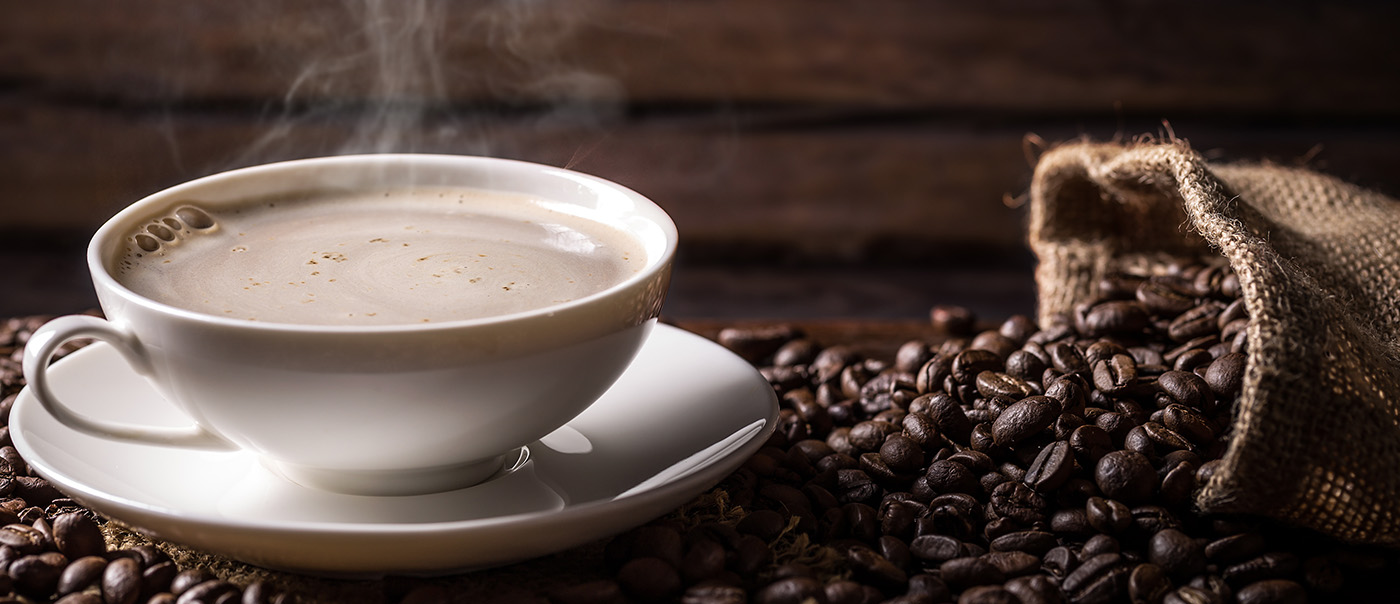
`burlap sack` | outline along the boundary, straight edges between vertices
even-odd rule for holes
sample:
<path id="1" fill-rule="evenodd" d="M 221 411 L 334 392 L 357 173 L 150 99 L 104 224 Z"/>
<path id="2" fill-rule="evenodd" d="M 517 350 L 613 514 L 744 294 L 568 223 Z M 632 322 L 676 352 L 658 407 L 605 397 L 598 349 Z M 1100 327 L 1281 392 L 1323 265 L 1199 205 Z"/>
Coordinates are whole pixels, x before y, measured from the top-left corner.
<path id="1" fill-rule="evenodd" d="M 1030 243 L 1040 262 L 1036 271 L 1041 320 L 1090 297 L 1100 276 L 1127 268 L 1151 267 L 1169 256 L 1223 255 L 1238 275 L 1250 314 L 1247 373 L 1223 465 L 1196 498 L 1205 511 L 1262 514 L 1355 542 L 1400 546 L 1400 269 L 1400 202 L 1314 172 L 1269 165 L 1212 165 L 1182 142 L 1115 144 L 1075 143 L 1052 149 L 1039 158 L 1031 190 Z"/>

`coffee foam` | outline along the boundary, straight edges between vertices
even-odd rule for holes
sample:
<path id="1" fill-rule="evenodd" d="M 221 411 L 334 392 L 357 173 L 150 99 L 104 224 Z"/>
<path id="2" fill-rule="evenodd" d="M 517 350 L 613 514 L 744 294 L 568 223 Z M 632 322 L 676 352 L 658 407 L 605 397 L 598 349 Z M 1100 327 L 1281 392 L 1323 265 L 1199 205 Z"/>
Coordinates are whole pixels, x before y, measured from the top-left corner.
<path id="1" fill-rule="evenodd" d="M 477 319 L 543 308 L 597 293 L 632 276 L 647 264 L 641 243 L 620 230 L 589 219 L 550 209 L 547 201 L 511 194 L 452 188 L 419 188 L 354 192 L 314 191 L 232 205 L 188 202 L 132 230 L 111 264 L 113 277 L 137 294 L 177 307 L 216 316 L 275 323 L 388 325 Z"/>

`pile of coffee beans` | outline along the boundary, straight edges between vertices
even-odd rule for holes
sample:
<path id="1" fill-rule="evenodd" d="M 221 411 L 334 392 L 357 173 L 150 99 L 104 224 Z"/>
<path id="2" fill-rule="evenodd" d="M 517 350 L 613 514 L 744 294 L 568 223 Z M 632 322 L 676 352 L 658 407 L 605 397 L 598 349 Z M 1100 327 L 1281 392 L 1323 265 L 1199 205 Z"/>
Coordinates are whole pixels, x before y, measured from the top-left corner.
<path id="1" fill-rule="evenodd" d="M 12 604 L 55 601 L 64 604 L 280 604 L 294 602 L 294 598 L 263 582 L 241 587 L 217 578 L 206 569 L 179 569 L 167 554 L 148 544 L 125 549 L 109 549 L 100 526 L 105 521 L 66 497 L 41 477 L 35 476 L 11 443 L 8 426 L 9 415 L 22 381 L 21 363 L 24 343 L 46 317 L 0 321 L 0 392 L 7 394 L 0 401 L 0 604 Z"/>
<path id="2" fill-rule="evenodd" d="M 910 340 L 890 359 L 868 358 L 845 346 L 823 347 L 792 328 L 727 329 L 719 341 L 757 365 L 781 397 L 779 429 L 759 452 L 711 493 L 721 499 L 711 517 L 676 514 L 622 535 L 608 545 L 607 560 L 614 577 L 553 592 L 555 603 L 680 601 L 690 603 L 828 604 L 901 603 L 1290 603 L 1330 599 L 1349 585 L 1397 568 L 1389 553 L 1344 546 L 1256 519 L 1201 514 L 1192 507 L 1193 494 L 1214 472 L 1225 449 L 1245 367 L 1247 315 L 1237 278 L 1223 265 L 1177 266 L 1157 276 L 1118 275 L 1099 284 L 1099 298 L 1041 326 L 1021 315 L 979 333 L 972 313 L 956 307 L 935 307 L 931 318 L 950 337 L 938 344 Z"/>

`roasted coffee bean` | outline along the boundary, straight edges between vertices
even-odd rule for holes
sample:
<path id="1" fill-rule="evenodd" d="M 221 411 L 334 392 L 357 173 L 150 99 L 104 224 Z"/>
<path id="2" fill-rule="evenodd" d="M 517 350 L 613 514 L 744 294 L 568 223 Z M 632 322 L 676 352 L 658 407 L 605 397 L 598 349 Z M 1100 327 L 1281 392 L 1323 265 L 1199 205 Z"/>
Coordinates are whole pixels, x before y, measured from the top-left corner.
<path id="1" fill-rule="evenodd" d="M 1158 604 L 1172 588 L 1172 582 L 1162 568 L 1153 563 L 1143 563 L 1133 568 L 1128 581 L 1128 591 L 1132 604 Z"/>
<path id="2" fill-rule="evenodd" d="M 1197 367 L 1205 365 L 1211 362 L 1214 357 L 1206 350 L 1199 348 L 1191 348 L 1180 352 L 1174 356 L 1174 360 L 1171 361 L 1172 365 L 1172 370 L 1189 372 Z"/>
<path id="3" fill-rule="evenodd" d="M 1139 453 L 1128 451 L 1114 451 L 1100 459 L 1095 468 L 1095 482 L 1105 496 L 1130 504 L 1144 501 L 1151 497 L 1157 486 L 1157 479 L 1155 471 L 1146 457 Z"/>
<path id="4" fill-rule="evenodd" d="M 1169 505 L 1180 506 L 1188 504 L 1198 485 L 1196 481 L 1196 468 L 1189 462 L 1184 461 L 1174 465 L 1164 476 L 1158 491 L 1162 501 Z"/>
<path id="5" fill-rule="evenodd" d="M 62 595 L 77 592 L 98 584 L 108 563 L 106 559 L 100 556 L 88 556 L 72 560 L 63 570 L 56 585 L 55 594 Z"/>
<path id="6" fill-rule="evenodd" d="M 1062 577 L 1067 575 L 1078 566 L 1079 560 L 1078 556 L 1069 548 L 1065 546 L 1056 546 L 1047 552 L 1042 558 L 1042 564 L 1048 571 L 1057 576 Z"/>
<path id="7" fill-rule="evenodd" d="M 85 592 L 67 594 L 55 601 L 55 604 L 104 604 L 103 600 L 98 594 Z M 147 604 L 161 604 L 153 599 Z M 170 604 L 174 604 L 173 596 L 170 600 Z"/>
<path id="8" fill-rule="evenodd" d="M 976 316 L 972 311 L 962 306 L 950 305 L 935 305 L 930 312 L 930 318 L 933 325 L 944 332 L 951 335 L 965 335 L 971 333 L 976 321 Z"/>
<path id="9" fill-rule="evenodd" d="M 1087 467 L 1096 466 L 1100 459 L 1113 450 L 1113 441 L 1109 433 L 1096 425 L 1086 425 L 1075 429 L 1071 434 L 1069 441 L 1070 446 L 1080 463 Z"/>
<path id="10" fill-rule="evenodd" d="M 1096 534 L 1086 540 L 1080 548 L 1079 555 L 1080 559 L 1088 559 L 1100 555 L 1110 553 L 1122 553 L 1122 551 L 1119 540 L 1113 536 L 1105 534 Z"/>
<path id="11" fill-rule="evenodd" d="M 54 518 L 53 527 L 53 539 L 58 550 L 73 560 L 88 556 L 100 555 L 105 551 L 106 545 L 100 529 L 90 516 L 82 513 L 65 513 Z"/>
<path id="12" fill-rule="evenodd" d="M 165 561 L 143 568 L 141 592 L 142 597 L 147 598 L 156 593 L 168 591 L 171 582 L 179 570 L 172 561 Z M 257 583 L 244 588 L 245 601 L 259 601 L 259 594 L 266 595 L 270 593 L 270 586 L 261 583 Z"/>
<path id="13" fill-rule="evenodd" d="M 1025 525 L 1029 525 L 1045 520 L 1044 511 L 1048 504 L 1045 498 L 1020 481 L 1012 481 L 998 485 L 990 495 L 989 506 L 997 516 L 1009 518 Z"/>
<path id="14" fill-rule="evenodd" d="M 1007 374 L 1027 382 L 1033 382 L 1039 380 L 1048 366 L 1043 360 L 1032 353 L 1025 350 L 1017 350 L 1009 354 L 1005 365 Z"/>
<path id="15" fill-rule="evenodd" d="M 776 352 L 786 343 L 801 336 L 801 332 L 788 324 L 769 327 L 739 328 L 727 328 L 720 331 L 717 337 L 718 342 L 751 363 L 757 363 Z"/>
<path id="16" fill-rule="evenodd" d="M 1022 343 L 1007 337 L 996 331 L 988 331 L 979 332 L 968 344 L 968 349 L 984 350 L 994 353 L 999 359 L 1003 360 L 1012 352 L 1018 349 Z"/>
<path id="17" fill-rule="evenodd" d="M 953 379 L 960 384 L 974 384 L 977 376 L 984 371 L 993 371 L 1000 370 L 1003 366 L 1001 359 L 997 354 L 991 351 L 979 349 L 968 349 L 957 354 L 952 360 L 951 373 Z"/>
<path id="18" fill-rule="evenodd" d="M 914 374 L 925 364 L 933 358 L 934 351 L 927 342 L 920 340 L 909 340 L 900 346 L 895 355 L 894 368 L 901 373 Z"/>
<path id="19" fill-rule="evenodd" d="M 1163 422 L 1165 426 L 1198 445 L 1208 445 L 1215 441 L 1215 432 L 1209 420 L 1199 411 L 1188 406 L 1174 403 L 1166 407 L 1163 411 Z"/>
<path id="20" fill-rule="evenodd" d="M 820 347 L 812 340 L 804 338 L 800 338 L 784 343 L 773 355 L 773 365 L 788 366 L 807 365 L 813 362 L 820 351 Z"/>
<path id="21" fill-rule="evenodd" d="M 221 580 L 210 580 L 191 587 L 178 597 L 178 604 L 192 604 L 198 602 L 210 602 L 221 603 L 238 601 L 240 589 L 235 585 Z M 104 590 L 104 601 L 106 596 Z"/>
<path id="22" fill-rule="evenodd" d="M 848 580 L 838 580 L 826 584 L 823 589 L 824 597 L 826 604 L 865 604 L 869 602 L 878 602 L 883 599 L 883 595 L 872 587 Z M 819 604 L 823 601 L 820 597 L 812 599 Z"/>
<path id="23" fill-rule="evenodd" d="M 1023 480 L 1038 492 L 1048 494 L 1059 488 L 1070 478 L 1074 470 L 1074 457 L 1070 444 L 1062 440 L 1058 440 L 1042 448 L 1040 452 L 1025 473 Z"/>
<path id="24" fill-rule="evenodd" d="M 1100 361 L 1108 359 L 1118 354 L 1127 355 L 1129 354 L 1126 348 L 1116 342 L 1109 340 L 1099 340 L 1089 345 L 1084 351 L 1084 356 L 1086 361 L 1091 367 Z"/>
<path id="25" fill-rule="evenodd" d="M 1217 597 L 1222 601 L 1227 602 L 1232 601 L 1234 597 L 1234 591 L 1230 585 L 1221 577 L 1212 573 L 1207 573 L 1192 578 L 1188 585 L 1204 591 Z"/>
<path id="26" fill-rule="evenodd" d="M 1061 508 L 1054 511 L 1050 519 L 1050 527 L 1053 532 L 1071 538 L 1081 537 L 1097 530 L 1089 522 L 1087 512 L 1082 508 Z"/>
<path id="27" fill-rule="evenodd" d="M 922 395 L 935 393 L 941 390 L 945 381 L 952 375 L 952 363 L 953 357 L 935 353 L 933 357 L 924 364 L 914 373 L 916 391 Z"/>
<path id="28" fill-rule="evenodd" d="M 1123 413 L 1110 411 L 1099 413 L 1094 419 L 1094 423 L 1108 433 L 1112 442 L 1121 444 L 1130 430 L 1139 424 L 1130 416 Z"/>
<path id="29" fill-rule="evenodd" d="M 1073 571 L 1066 576 L 1061 585 L 1064 590 L 1071 595 L 1071 599 L 1077 601 L 1085 599 L 1079 594 L 1086 591 L 1098 591 L 1106 589 L 1110 591 L 1118 591 L 1113 584 L 1113 570 L 1122 564 L 1122 558 L 1120 554 L 1114 553 L 1107 553 L 1094 556 L 1085 560 Z M 1123 576 L 1122 581 L 1122 591 L 1126 591 L 1127 576 Z M 1109 578 L 1110 585 L 1102 587 L 1098 585 Z M 1093 601 L 1113 601 L 1112 598 L 1101 600 L 1094 597 Z"/>
<path id="30" fill-rule="evenodd" d="M 1156 452 L 1157 446 L 1148 435 L 1145 429 L 1142 425 L 1138 425 L 1129 430 L 1125 436 L 1123 442 L 1123 450 L 1139 453 L 1147 457 L 1151 461 L 1155 461 L 1158 457 Z"/>
<path id="31" fill-rule="evenodd" d="M 870 548 L 862 546 L 854 546 L 847 549 L 845 558 L 856 579 L 871 584 L 888 591 L 903 587 L 907 581 L 906 573 L 879 554 Z"/>
<path id="32" fill-rule="evenodd" d="M 1276 579 L 1294 575 L 1301 568 L 1301 563 L 1296 555 L 1289 552 L 1269 552 L 1257 557 L 1228 566 L 1221 572 L 1221 576 L 1230 584 L 1238 586 L 1268 579 Z"/>
<path id="33" fill-rule="evenodd" d="M 1217 396 L 1225 398 L 1232 398 L 1238 394 L 1242 385 L 1247 358 L 1243 353 L 1229 353 L 1219 357 L 1208 366 L 1203 377 L 1212 392 Z"/>
<path id="34" fill-rule="evenodd" d="M 1192 308 L 1196 303 L 1194 295 L 1182 290 L 1183 285 L 1174 279 L 1164 276 L 1149 278 L 1141 283 L 1134 292 L 1137 300 L 1149 311 L 1154 314 L 1171 316 L 1179 314 Z"/>
<path id="35" fill-rule="evenodd" d="M 1247 305 L 1245 299 L 1235 299 L 1228 303 L 1217 318 L 1217 327 L 1223 330 L 1225 326 L 1237 320 L 1249 318 Z"/>
<path id="36" fill-rule="evenodd" d="M 914 538 L 909 544 L 910 553 L 916 558 L 926 561 L 935 562 L 941 562 L 966 555 L 962 542 L 953 537 L 940 534 L 926 534 Z"/>
<path id="37" fill-rule="evenodd" d="M 1167 452 L 1177 450 L 1190 449 L 1193 445 L 1180 434 L 1156 422 L 1149 421 L 1141 425 L 1147 437 L 1156 445 L 1158 451 Z"/>
<path id="38" fill-rule="evenodd" d="M 791 577 L 773 582 L 759 590 L 755 596 L 754 604 L 800 604 L 809 600 L 825 599 L 825 593 L 822 583 L 814 578 L 804 577 Z"/>
<path id="39" fill-rule="evenodd" d="M 827 456 L 835 453 L 835 450 L 823 441 L 814 439 L 806 439 L 793 444 L 791 449 L 798 451 L 814 464 Z"/>
<path id="40" fill-rule="evenodd" d="M 1090 369 L 1081 351 L 1070 342 L 1055 342 L 1046 346 L 1046 350 L 1051 358 L 1051 364 L 1053 368 L 1063 374 L 1087 373 Z"/>
<path id="41" fill-rule="evenodd" d="M 1226 604 L 1225 600 L 1218 595 L 1205 590 L 1188 585 L 1179 587 L 1174 591 L 1169 592 L 1163 599 L 1163 604 Z"/>
<path id="42" fill-rule="evenodd" d="M 1002 583 L 1006 580 L 1000 569 L 979 557 L 970 556 L 951 559 L 943 563 L 940 569 L 944 581 L 955 591 L 959 591 L 976 586 Z"/>
<path id="43" fill-rule="evenodd" d="M 935 424 L 941 433 L 959 442 L 964 442 L 968 439 L 972 429 L 972 425 L 961 406 L 950 396 L 945 393 L 934 393 L 922 399 L 924 412 Z"/>
<path id="44" fill-rule="evenodd" d="M 842 503 L 861 502 L 865 503 L 878 502 L 881 495 L 881 489 L 871 478 L 867 473 L 859 469 L 843 469 L 837 471 L 837 492 L 833 493 Z"/>
<path id="45" fill-rule="evenodd" d="M 1101 497 L 1090 497 L 1085 504 L 1086 520 L 1097 531 L 1108 534 L 1116 534 L 1124 532 L 1133 525 L 1133 519 L 1130 508 L 1118 501 Z"/>
<path id="46" fill-rule="evenodd" d="M 870 506 L 862 503 L 847 503 L 841 507 L 846 520 L 846 524 L 852 537 L 866 543 L 874 543 L 880 535 L 878 512 Z"/>
<path id="47" fill-rule="evenodd" d="M 1011 550 L 1007 551 L 994 551 L 981 555 L 982 559 L 996 567 L 1005 577 L 1018 577 L 1036 572 L 1040 568 L 1041 561 L 1039 556 L 1023 551 Z"/>
<path id="48" fill-rule="evenodd" d="M 1253 583 L 1243 587 L 1237 592 L 1236 597 L 1240 604 L 1303 604 L 1308 601 L 1307 592 L 1300 584 L 1294 581 L 1283 579 L 1273 579 Z"/>
<path id="49" fill-rule="evenodd" d="M 1168 529 L 1177 529 L 1182 528 L 1182 523 L 1172 512 L 1164 507 L 1156 505 L 1144 505 L 1131 508 L 1134 526 L 1143 533 L 1151 534 Z"/>
<path id="50" fill-rule="evenodd" d="M 1157 532 L 1151 537 L 1148 547 L 1148 560 L 1159 567 L 1176 581 L 1183 581 L 1198 574 L 1204 570 L 1207 562 L 1202 540 L 1193 538 L 1176 529 L 1168 529 Z"/>
<path id="51" fill-rule="evenodd" d="M 1160 388 L 1176 402 L 1188 407 L 1201 410 L 1210 413 L 1214 410 L 1216 395 L 1207 381 L 1194 373 L 1183 371 L 1170 371 L 1158 376 L 1157 381 Z"/>
<path id="52" fill-rule="evenodd" d="M 850 429 L 849 438 L 852 445 L 857 451 L 864 452 L 878 451 L 887 437 L 900 431 L 899 426 L 884 421 L 864 421 L 857 424 Z"/>
<path id="53" fill-rule="evenodd" d="M 879 484 L 888 485 L 903 481 L 905 477 L 889 467 L 878 453 L 864 453 L 858 458 L 859 468 Z"/>
<path id="54" fill-rule="evenodd" d="M 44 553 L 24 556 L 10 563 L 7 571 L 12 581 L 13 588 L 16 592 L 33 597 L 45 597 L 55 592 L 60 578 L 68 562 L 67 558 L 58 552 Z"/>
<path id="55" fill-rule="evenodd" d="M 1217 325 L 1217 319 L 1225 307 L 1222 303 L 1212 300 L 1203 303 L 1178 315 L 1170 323 L 1167 330 L 1168 337 L 1177 342 L 1185 342 L 1220 331 Z"/>
<path id="56" fill-rule="evenodd" d="M 1087 337 L 1099 337 L 1111 335 L 1133 335 L 1139 333 L 1148 326 L 1150 319 L 1143 305 L 1137 301 L 1113 300 L 1093 305 L 1084 316 L 1082 330 Z"/>
<path id="57" fill-rule="evenodd" d="M 976 377 L 976 386 L 979 393 L 985 397 L 1002 396 L 1019 399 L 1036 394 L 1036 390 L 1028 381 L 1010 374 L 997 371 L 983 371 Z"/>
<path id="58" fill-rule="evenodd" d="M 37 553 L 43 549 L 46 540 L 44 534 L 30 525 L 18 523 L 14 523 L 0 527 L 0 545 L 11 547 L 21 554 L 32 554 Z"/>
<path id="59" fill-rule="evenodd" d="M 1037 530 L 1022 530 L 1008 533 L 992 539 L 989 545 L 992 551 L 1019 551 L 1041 556 L 1057 545 L 1057 537 L 1051 533 Z"/>
<path id="60" fill-rule="evenodd" d="M 197 585 L 214 580 L 216 578 L 209 570 L 200 568 L 185 569 L 178 573 L 171 583 L 170 592 L 177 596 L 181 596 L 184 592 Z"/>
<path id="61" fill-rule="evenodd" d="M 1093 363 L 1092 374 L 1095 387 L 1104 392 L 1113 393 L 1119 393 L 1134 385 L 1137 379 L 1137 370 L 1136 363 L 1131 356 L 1124 354 L 1116 354 L 1109 358 Z"/>
<path id="62" fill-rule="evenodd" d="M 901 423 L 905 435 L 920 447 L 932 449 L 941 444 L 940 436 L 937 425 L 927 414 L 920 412 L 911 412 L 905 416 Z"/>
<path id="63" fill-rule="evenodd" d="M 1031 396 L 1021 400 L 1007 408 L 996 420 L 991 427 L 991 432 L 994 443 L 1001 446 L 1011 446 L 1034 435 L 1047 428 L 1055 421 L 1061 411 L 1060 401 L 1047 396 Z"/>
<path id="64" fill-rule="evenodd" d="M 917 518 L 927 512 L 925 508 L 916 502 L 899 501 L 887 499 L 881 502 L 879 512 L 880 530 L 884 535 L 902 538 L 908 538 L 914 529 Z"/>
<path id="65" fill-rule="evenodd" d="M 1011 579 L 1003 586 L 1006 590 L 1016 597 L 1019 604 L 1062 604 L 1064 599 L 1057 584 L 1047 576 L 1041 575 L 1030 575 Z"/>
<path id="66" fill-rule="evenodd" d="M 1021 604 L 1017 597 L 1000 585 L 980 585 L 968 589 L 962 593 L 958 599 L 958 604 Z"/>
<path id="67" fill-rule="evenodd" d="M 886 465 L 895 472 L 908 474 L 916 472 L 924 466 L 924 453 L 919 444 L 909 437 L 898 433 L 889 435 L 879 449 L 879 455 Z"/>
<path id="68" fill-rule="evenodd" d="M 969 469 L 961 464 L 948 460 L 939 460 L 930 464 L 926 473 L 927 485 L 937 493 L 964 493 L 974 495 L 980 495 L 982 491 L 977 478 Z"/>
<path id="69" fill-rule="evenodd" d="M 1210 561 L 1222 564 L 1233 564 L 1256 556 L 1262 553 L 1267 545 L 1265 539 L 1257 532 L 1247 532 L 1228 536 L 1218 539 L 1207 544 L 1204 549 L 1204 553 Z"/>

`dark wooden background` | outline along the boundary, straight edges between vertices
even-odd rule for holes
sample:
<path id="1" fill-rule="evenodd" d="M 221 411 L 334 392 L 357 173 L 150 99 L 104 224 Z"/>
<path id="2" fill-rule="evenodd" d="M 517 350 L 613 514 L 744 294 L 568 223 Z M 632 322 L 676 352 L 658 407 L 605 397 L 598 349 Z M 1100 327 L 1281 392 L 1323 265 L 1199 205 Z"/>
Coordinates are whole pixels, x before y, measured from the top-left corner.
<path id="1" fill-rule="evenodd" d="M 122 206 L 160 188 L 224 169 L 275 160 L 345 152 L 412 151 L 488 154 L 567 166 L 622 182 L 653 198 L 674 216 L 685 245 L 667 313 L 678 318 L 919 318 L 935 303 L 962 303 L 990 318 L 1033 309 L 1032 259 L 1024 243 L 1025 210 L 1018 208 L 1039 147 L 1080 136 L 1104 139 L 1173 133 L 1220 160 L 1258 159 L 1309 166 L 1394 194 L 1400 193 L 1400 6 L 1390 2 L 1013 0 L 966 2 L 895 0 L 557 0 L 489 2 L 141 0 L 0 0 L 0 260 L 0 315 L 72 312 L 93 305 L 80 255 L 88 234 Z"/>

